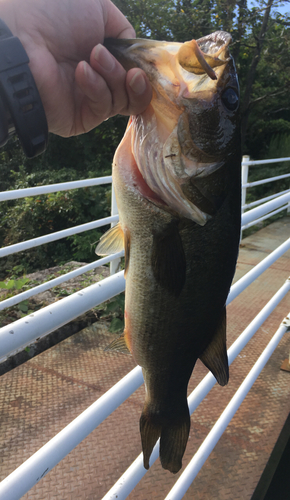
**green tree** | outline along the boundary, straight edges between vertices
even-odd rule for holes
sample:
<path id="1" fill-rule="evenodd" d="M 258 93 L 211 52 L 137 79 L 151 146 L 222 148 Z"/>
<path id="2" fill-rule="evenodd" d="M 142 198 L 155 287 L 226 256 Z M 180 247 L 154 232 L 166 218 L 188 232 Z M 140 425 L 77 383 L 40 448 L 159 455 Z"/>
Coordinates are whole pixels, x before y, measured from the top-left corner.
<path id="1" fill-rule="evenodd" d="M 279 157 L 279 149 L 288 140 L 290 132 L 290 16 L 279 12 L 279 6 L 290 1 L 258 0 L 254 6 L 247 0 L 119 0 L 115 3 L 128 18 L 134 27 L 138 37 L 181 42 L 207 35 L 217 30 L 226 30 L 231 33 L 233 40 L 231 51 L 235 59 L 241 88 L 241 106 L 243 122 L 243 154 L 249 154 L 256 159 L 269 157 L 275 153 Z M 10 141 L 0 152 L 0 185 L 3 190 L 7 190 L 107 175 L 111 173 L 111 165 L 114 152 L 123 135 L 127 120 L 125 117 L 114 117 L 86 135 L 65 139 L 51 135 L 47 152 L 31 161 L 26 159 L 17 140 Z M 0 245 L 7 245 L 103 217 L 109 214 L 110 204 L 110 186 L 104 186 L 6 202 L 1 204 L 0 221 Z M 27 271 L 54 264 L 74 258 L 88 261 L 95 258 L 93 245 L 103 229 L 86 233 L 42 247 L 11 256 L 0 261 L 1 280 L 6 277 L 5 273 L 18 263 Z"/>
<path id="2" fill-rule="evenodd" d="M 0 174 L 0 184 L 5 186 L 7 190 L 16 189 L 88 178 L 110 175 L 113 154 L 123 135 L 127 120 L 124 116 L 105 122 L 99 127 L 87 134 L 66 139 L 51 135 L 47 151 L 42 155 L 32 160 L 26 159 L 17 140 L 8 143 L 1 153 L 2 164 Z M 107 185 L 66 191 L 1 203 L 0 222 L 0 246 L 9 245 L 105 217 L 110 214 L 110 201 L 111 185 Z M 1 280 L 17 264 L 21 263 L 23 268 L 27 272 L 65 262 L 74 258 L 85 261 L 95 260 L 94 245 L 106 228 L 94 230 L 23 252 L 14 254 L 0 260 L 0 270 Z"/>

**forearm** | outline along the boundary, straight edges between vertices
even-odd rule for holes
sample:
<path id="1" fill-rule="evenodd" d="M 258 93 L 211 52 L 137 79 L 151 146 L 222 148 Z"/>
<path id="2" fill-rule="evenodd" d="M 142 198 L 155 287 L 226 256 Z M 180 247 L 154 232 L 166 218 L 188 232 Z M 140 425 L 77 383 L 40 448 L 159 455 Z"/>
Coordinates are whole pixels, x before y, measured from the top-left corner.
<path id="1" fill-rule="evenodd" d="M 15 37 L 5 22 L 0 18 L 0 146 L 3 146 L 11 136 L 17 133 L 25 153 L 27 157 L 31 158 L 41 153 L 46 149 L 48 138 L 48 129 L 46 117 L 37 87 L 30 69 L 28 65 L 29 58 L 18 37 Z"/>

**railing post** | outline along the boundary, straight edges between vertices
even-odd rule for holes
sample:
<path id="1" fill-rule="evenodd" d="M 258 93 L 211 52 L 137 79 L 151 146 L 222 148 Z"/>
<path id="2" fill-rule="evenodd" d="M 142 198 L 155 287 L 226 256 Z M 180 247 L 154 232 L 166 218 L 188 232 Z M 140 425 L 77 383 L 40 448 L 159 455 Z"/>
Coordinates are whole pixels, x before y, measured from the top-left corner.
<path id="1" fill-rule="evenodd" d="M 112 181 L 111 201 L 111 215 L 117 215 L 118 213 L 118 209 L 117 204 L 114 187 L 113 183 Z M 112 275 L 116 273 L 118 271 L 121 259 L 119 258 L 111 261 L 110 266 L 110 275 Z M 117 223 L 115 222 L 113 223 L 111 223 L 111 227 L 115 226 Z"/>
<path id="2" fill-rule="evenodd" d="M 248 162 L 250 159 L 250 157 L 248 156 L 243 156 L 242 159 L 242 164 L 241 166 L 242 170 L 241 174 L 242 192 L 242 198 L 241 203 L 242 207 L 243 207 L 246 203 L 246 190 L 247 188 L 242 186 L 248 182 L 248 172 L 249 166 L 244 162 Z M 242 239 L 243 231 L 241 229 L 240 240 L 241 241 Z M 244 211 L 244 209 L 242 208 L 242 214 Z"/>
<path id="3" fill-rule="evenodd" d="M 246 184 L 248 181 L 248 172 L 249 166 L 246 164 L 244 163 L 249 162 L 250 158 L 249 156 L 243 156 L 242 159 L 242 186 Z M 246 202 L 246 187 L 242 187 L 242 206 L 244 206 Z M 242 209 L 242 214 L 244 211 L 244 209 Z"/>

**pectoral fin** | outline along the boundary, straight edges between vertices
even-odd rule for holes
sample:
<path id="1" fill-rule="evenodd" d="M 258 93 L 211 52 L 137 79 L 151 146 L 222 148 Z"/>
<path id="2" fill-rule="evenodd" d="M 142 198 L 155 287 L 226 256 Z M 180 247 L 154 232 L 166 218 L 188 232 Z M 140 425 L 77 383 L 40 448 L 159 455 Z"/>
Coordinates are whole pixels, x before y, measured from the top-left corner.
<path id="1" fill-rule="evenodd" d="M 154 235 L 153 240 L 153 245 L 151 261 L 153 273 L 156 280 L 161 286 L 169 291 L 178 298 L 184 286 L 186 275 L 186 261 L 181 238 L 176 221 L 172 221 L 172 223 L 162 232 Z"/>
<path id="2" fill-rule="evenodd" d="M 124 333 L 116 339 L 107 346 L 104 350 L 107 351 L 113 351 L 120 352 L 124 354 L 131 354 L 131 353 L 127 345 L 125 338 L 125 334 Z"/>
<path id="3" fill-rule="evenodd" d="M 124 249 L 124 234 L 122 229 L 120 223 L 119 223 L 110 229 L 101 237 L 97 247 L 95 251 L 96 254 L 101 256 L 106 255 L 110 255 L 119 252 Z"/>
<path id="4" fill-rule="evenodd" d="M 213 374 L 217 380 L 218 383 L 222 386 L 227 385 L 229 378 L 229 373 L 228 360 L 226 346 L 226 309 L 224 308 L 219 325 L 213 338 L 211 342 L 207 347 L 200 357 L 200 359 L 203 363 Z"/>

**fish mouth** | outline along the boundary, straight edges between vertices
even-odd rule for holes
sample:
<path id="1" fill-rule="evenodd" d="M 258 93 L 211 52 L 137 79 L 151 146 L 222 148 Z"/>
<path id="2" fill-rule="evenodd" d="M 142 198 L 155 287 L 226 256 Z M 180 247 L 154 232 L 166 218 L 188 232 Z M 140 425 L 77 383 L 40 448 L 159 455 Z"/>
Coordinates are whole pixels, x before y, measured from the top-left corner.
<path id="1" fill-rule="evenodd" d="M 217 76 L 213 68 L 215 68 L 225 64 L 230 58 L 228 47 L 233 38 L 227 32 L 217 32 L 197 40 L 193 40 L 189 42 L 185 42 L 178 51 L 178 63 L 188 72 L 196 74 L 202 74 L 206 73 L 213 80 L 217 80 Z"/>
<path id="2" fill-rule="evenodd" d="M 145 71 L 153 87 L 153 95 L 151 103 L 145 112 L 132 118 L 131 137 L 131 149 L 138 168 L 146 184 L 169 208 L 179 216 L 188 218 L 203 226 L 211 216 L 198 207 L 198 203 L 188 197 L 189 190 L 185 186 L 196 178 L 206 177 L 222 167 L 224 163 L 226 141 L 224 131 L 225 125 L 231 135 L 234 129 L 221 106 L 221 96 L 225 87 L 231 85 L 238 94 L 235 70 L 229 50 L 229 45 L 232 39 L 230 34 L 220 31 L 199 39 L 183 43 L 158 41 L 146 39 L 106 39 L 105 45 L 127 71 L 132 68 L 139 67 Z"/>
<path id="3" fill-rule="evenodd" d="M 170 55 L 175 59 L 182 68 L 191 73 L 196 75 L 207 74 L 212 80 L 216 80 L 217 76 L 214 69 L 225 64 L 230 58 L 228 47 L 232 40 L 231 36 L 228 32 L 218 31 L 202 38 L 183 43 L 173 42 L 158 41 L 147 39 L 113 39 L 109 38 L 105 40 L 104 45 L 124 67 L 127 71 L 134 67 L 141 67 L 147 74 L 152 83 L 155 78 L 154 66 L 160 68 L 162 64 L 170 65 Z M 161 54 L 165 49 L 167 53 L 167 57 Z"/>

